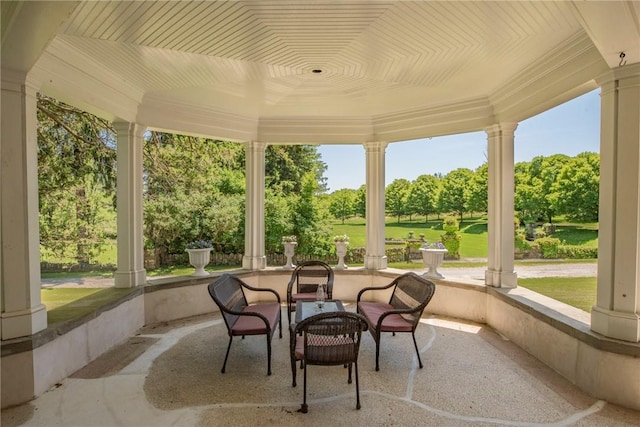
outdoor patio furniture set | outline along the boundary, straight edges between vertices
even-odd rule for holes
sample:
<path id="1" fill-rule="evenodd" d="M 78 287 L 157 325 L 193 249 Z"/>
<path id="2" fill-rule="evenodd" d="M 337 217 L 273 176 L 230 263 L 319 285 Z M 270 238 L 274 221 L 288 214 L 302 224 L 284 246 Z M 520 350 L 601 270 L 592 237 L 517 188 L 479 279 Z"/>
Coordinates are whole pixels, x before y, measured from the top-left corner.
<path id="1" fill-rule="evenodd" d="M 290 333 L 290 351 L 292 375 L 292 385 L 296 387 L 296 362 L 300 362 L 300 368 L 304 370 L 304 398 L 300 412 L 307 413 L 307 365 L 342 365 L 348 369 L 348 383 L 352 383 L 352 366 L 355 366 L 357 409 L 361 407 L 359 393 L 358 366 L 358 356 L 362 332 L 369 330 L 376 344 L 376 371 L 379 371 L 379 358 L 382 332 L 411 332 L 420 368 L 423 367 L 415 337 L 415 330 L 425 308 L 435 293 L 434 283 L 412 272 L 401 275 L 387 285 L 362 288 L 357 296 L 356 313 L 346 311 L 341 301 L 332 299 L 334 275 L 330 266 L 320 261 L 310 261 L 296 266 L 287 287 L 287 310 Z M 271 342 L 277 326 L 282 339 L 281 300 L 276 291 L 271 289 L 260 289 L 250 286 L 234 275 L 224 274 L 208 285 L 209 294 L 220 309 L 229 335 L 229 342 L 221 372 L 224 374 L 233 336 L 266 335 L 268 360 L 267 374 L 271 376 Z M 249 304 L 244 290 L 257 291 L 273 294 L 275 301 Z M 391 289 L 391 296 L 388 303 L 363 300 L 365 292 Z M 296 311 L 295 321 L 291 323 L 291 314 Z"/>

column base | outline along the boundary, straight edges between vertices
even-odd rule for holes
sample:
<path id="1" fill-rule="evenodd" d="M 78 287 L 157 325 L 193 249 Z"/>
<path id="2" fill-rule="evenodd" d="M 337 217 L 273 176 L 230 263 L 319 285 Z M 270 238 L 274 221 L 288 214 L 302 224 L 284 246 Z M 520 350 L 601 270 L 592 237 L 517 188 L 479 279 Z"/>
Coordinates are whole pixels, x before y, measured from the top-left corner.
<path id="1" fill-rule="evenodd" d="M 604 309 L 594 305 L 591 312 L 591 330 L 607 337 L 636 343 L 640 342 L 640 315 L 633 313 L 618 312 Z"/>
<path id="2" fill-rule="evenodd" d="M 251 256 L 244 256 L 242 262 L 242 268 L 248 270 L 261 270 L 266 269 L 266 256 L 249 257 Z"/>
<path id="3" fill-rule="evenodd" d="M 364 260 L 364 265 L 366 269 L 377 270 L 387 269 L 387 256 L 373 256 L 365 255 Z"/>
<path id="4" fill-rule="evenodd" d="M 131 271 L 116 271 L 114 274 L 114 286 L 117 288 L 130 288 L 143 285 L 146 283 L 146 269 Z"/>
<path id="5" fill-rule="evenodd" d="M 508 272 L 489 269 L 485 271 L 485 285 L 490 286 L 504 288 L 517 288 L 517 273 L 513 272 Z"/>
<path id="6" fill-rule="evenodd" d="M 47 328 L 47 311 L 43 303 L 37 306 L 22 310 L 2 313 L 0 319 L 1 339 L 5 340 L 33 335 L 38 332 Z"/>

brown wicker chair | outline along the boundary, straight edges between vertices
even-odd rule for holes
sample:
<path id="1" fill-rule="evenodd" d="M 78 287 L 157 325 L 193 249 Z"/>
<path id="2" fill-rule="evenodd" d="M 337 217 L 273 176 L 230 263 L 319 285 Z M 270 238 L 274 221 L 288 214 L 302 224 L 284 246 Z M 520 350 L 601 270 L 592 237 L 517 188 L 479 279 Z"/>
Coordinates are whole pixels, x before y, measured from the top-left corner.
<path id="1" fill-rule="evenodd" d="M 381 287 L 366 287 L 359 292 L 357 298 L 357 311 L 366 317 L 372 335 L 376 343 L 376 371 L 379 371 L 379 354 L 382 332 L 392 332 L 394 336 L 396 332 L 411 332 L 420 368 L 423 367 L 415 337 L 415 330 L 425 308 L 433 296 L 435 291 L 434 283 L 412 272 L 409 272 L 398 277 L 389 284 Z M 393 288 L 389 303 L 361 301 L 362 294 L 369 291 Z"/>
<path id="2" fill-rule="evenodd" d="M 316 291 L 319 284 L 325 284 L 325 299 L 332 299 L 332 295 L 334 275 L 332 268 L 326 263 L 319 261 L 308 261 L 298 265 L 293 271 L 287 287 L 287 310 L 289 325 L 291 322 L 291 312 L 295 311 L 297 301 L 313 301 L 316 297 Z"/>
<path id="3" fill-rule="evenodd" d="M 358 366 L 358 354 L 362 331 L 366 331 L 368 326 L 365 318 L 361 315 L 354 313 L 342 311 L 320 313 L 310 317 L 296 324 L 291 326 L 291 340 L 290 344 L 291 364 L 293 381 L 292 386 L 296 387 L 296 361 L 300 360 L 304 367 L 304 399 L 299 412 L 307 413 L 308 407 L 306 399 L 307 391 L 307 365 L 343 365 L 348 367 L 348 383 L 352 383 L 352 365 L 355 365 L 356 395 L 356 408 L 360 409 Z"/>
<path id="4" fill-rule="evenodd" d="M 230 274 L 224 274 L 208 285 L 209 294 L 219 308 L 224 319 L 230 338 L 221 372 L 224 373 L 232 341 L 234 336 L 260 335 L 266 335 L 267 340 L 268 362 L 267 374 L 271 376 L 271 342 L 275 329 L 276 323 L 279 327 L 279 335 L 282 339 L 281 310 L 281 301 L 277 292 L 271 289 L 262 289 L 251 287 L 240 279 Z M 271 302 L 248 304 L 244 292 L 244 288 L 253 291 L 274 293 L 277 302 Z"/>

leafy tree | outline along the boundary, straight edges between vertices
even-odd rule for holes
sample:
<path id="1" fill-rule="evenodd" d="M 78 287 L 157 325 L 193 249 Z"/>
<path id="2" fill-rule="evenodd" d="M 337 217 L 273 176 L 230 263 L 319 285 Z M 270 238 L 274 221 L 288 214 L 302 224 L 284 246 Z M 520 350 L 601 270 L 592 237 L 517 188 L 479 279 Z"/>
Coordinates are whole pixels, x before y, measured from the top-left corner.
<path id="1" fill-rule="evenodd" d="M 182 253 L 187 242 L 198 239 L 213 240 L 217 250 L 232 252 L 243 250 L 244 240 L 240 231 L 244 215 L 244 171 L 240 167 L 243 162 L 244 148 L 239 144 L 181 135 L 151 132 L 144 146 L 145 194 L 145 235 L 148 247 L 159 249 L 160 253 Z"/>
<path id="2" fill-rule="evenodd" d="M 298 236 L 298 249 L 300 253 L 317 254 L 322 254 L 327 253 L 329 232 L 327 228 L 327 213 L 320 208 L 316 195 L 320 189 L 320 185 L 315 178 L 315 172 L 310 172 L 302 177 L 302 183 L 300 195 L 289 198 L 289 202 L 293 220 L 293 229 L 291 234 Z"/>
<path id="3" fill-rule="evenodd" d="M 432 175 L 421 175 L 411 183 L 407 203 L 409 210 L 413 213 L 423 215 L 425 216 L 425 223 L 428 219 L 428 215 L 437 211 L 437 203 L 440 186 L 439 179 Z"/>
<path id="4" fill-rule="evenodd" d="M 473 173 L 470 169 L 464 168 L 459 168 L 448 173 L 442 181 L 441 202 L 443 209 L 448 212 L 454 212 L 459 214 L 461 221 L 463 215 L 468 209 L 468 204 L 470 189 L 470 183 L 473 178 Z"/>
<path id="5" fill-rule="evenodd" d="M 313 176 L 318 185 L 318 193 L 326 191 L 326 179 L 324 176 L 326 169 L 326 164 L 321 161 L 321 155 L 317 152 L 317 147 L 308 145 L 269 145 L 266 150 L 265 157 L 265 168 L 266 186 L 284 194 L 299 194 L 302 190 L 302 186 L 303 178 L 309 171 L 313 171 Z"/>
<path id="6" fill-rule="evenodd" d="M 357 191 L 357 194 L 354 207 L 354 213 L 364 218 L 366 217 L 366 185 L 361 185 Z"/>
<path id="7" fill-rule="evenodd" d="M 599 197 L 599 177 L 600 164 L 599 155 L 595 153 L 585 152 L 576 156 L 563 167 L 553 188 L 557 193 L 557 202 L 558 210 L 569 218 L 574 220 L 585 221 L 598 221 Z"/>
<path id="8" fill-rule="evenodd" d="M 405 214 L 407 211 L 407 200 L 411 185 L 409 181 L 405 179 L 396 179 L 386 188 L 385 197 L 386 210 L 390 214 L 397 217 L 398 224 L 400 221 L 400 216 Z"/>
<path id="9" fill-rule="evenodd" d="M 40 237 L 43 250 L 58 256 L 74 256 L 78 263 L 87 263 L 99 253 L 106 240 L 106 230 L 112 227 L 105 223 L 105 210 L 113 209 L 115 194 L 115 132 L 107 121 L 39 93 L 37 105 L 38 129 L 38 175 L 40 215 Z"/>
<path id="10" fill-rule="evenodd" d="M 334 192 L 330 195 L 330 199 L 329 210 L 334 217 L 341 220 L 342 224 L 344 224 L 346 218 L 351 217 L 355 212 L 355 202 L 357 195 L 357 191 L 350 189 L 342 189 Z"/>
<path id="11" fill-rule="evenodd" d="M 486 213 L 488 210 L 488 163 L 485 162 L 484 164 L 480 166 L 474 171 L 473 178 L 470 184 L 468 206 L 469 211 L 473 212 Z"/>

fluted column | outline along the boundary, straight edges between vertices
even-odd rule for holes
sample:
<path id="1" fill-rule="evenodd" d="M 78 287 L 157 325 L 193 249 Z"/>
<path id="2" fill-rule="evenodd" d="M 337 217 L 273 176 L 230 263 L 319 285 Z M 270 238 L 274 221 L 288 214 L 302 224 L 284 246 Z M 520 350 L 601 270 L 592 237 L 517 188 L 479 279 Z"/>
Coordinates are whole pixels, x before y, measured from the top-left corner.
<path id="1" fill-rule="evenodd" d="M 134 123 L 118 121 L 113 124 L 117 134 L 117 186 L 116 190 L 117 204 L 117 270 L 114 274 L 115 287 L 124 288 L 139 286 L 146 282 L 146 271 L 144 267 L 143 226 L 143 148 L 145 127 Z"/>
<path id="2" fill-rule="evenodd" d="M 31 335 L 47 327 L 47 318 L 46 309 L 41 300 L 39 245 L 38 168 L 37 147 L 37 106 L 36 89 L 27 82 L 24 75 L 3 69 L 1 87 L 1 106 L 2 110 L 0 156 L 0 211 L 1 215 L 0 240 L 0 288 L 2 312 L 0 316 L 2 340 Z"/>
<path id="3" fill-rule="evenodd" d="M 385 153 L 387 142 L 369 142 L 364 144 L 366 155 L 366 243 L 365 268 L 369 269 L 378 270 L 387 268 L 387 258 L 385 252 Z"/>
<path id="4" fill-rule="evenodd" d="M 488 136 L 488 268 L 485 273 L 485 281 L 488 286 L 511 288 L 516 287 L 517 281 L 517 276 L 514 270 L 514 153 L 514 134 L 517 123 L 500 123 L 485 129 Z"/>
<path id="5" fill-rule="evenodd" d="M 599 231 L 597 290 L 597 301 L 591 312 L 591 329 L 608 337 L 634 342 L 640 342 L 640 116 L 640 63 L 617 68 L 597 82 L 601 85 L 601 113 Z"/>
<path id="6" fill-rule="evenodd" d="M 246 154 L 246 201 L 245 224 L 245 252 L 242 263 L 244 269 L 257 270 L 266 268 L 265 243 L 265 226 L 264 222 L 265 204 L 265 163 L 266 143 L 252 141 L 245 144 Z"/>

